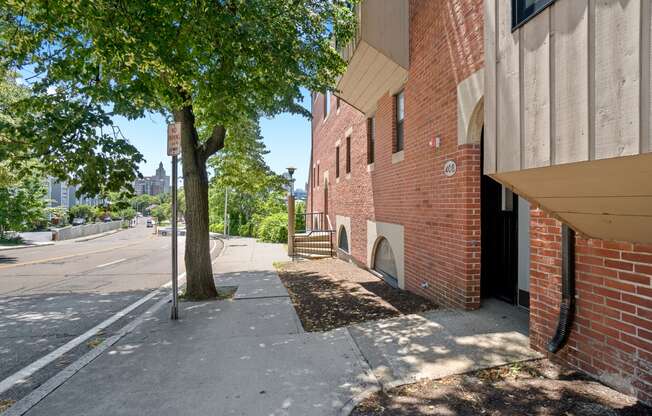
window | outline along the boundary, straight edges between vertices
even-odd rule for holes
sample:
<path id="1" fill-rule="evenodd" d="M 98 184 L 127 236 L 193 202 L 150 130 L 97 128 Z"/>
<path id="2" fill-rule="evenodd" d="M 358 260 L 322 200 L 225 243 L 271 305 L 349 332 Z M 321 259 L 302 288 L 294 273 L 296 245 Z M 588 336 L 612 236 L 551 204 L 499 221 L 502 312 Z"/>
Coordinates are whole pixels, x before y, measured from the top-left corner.
<path id="1" fill-rule="evenodd" d="M 338 248 L 343 251 L 347 253 L 349 252 L 349 249 L 348 238 L 346 230 L 344 226 L 341 226 L 340 229 L 338 241 Z"/>
<path id="2" fill-rule="evenodd" d="M 512 0 L 512 30 L 516 29 L 524 24 L 535 16 L 544 9 L 556 0 Z"/>
<path id="3" fill-rule="evenodd" d="M 389 243 L 385 238 L 381 237 L 380 241 L 378 241 L 373 258 L 374 260 L 373 269 L 380 274 L 387 283 L 394 287 L 398 287 L 397 269 L 394 255 L 391 247 Z"/>
<path id="4" fill-rule="evenodd" d="M 350 136 L 346 138 L 346 172 L 347 174 L 351 172 L 351 138 Z"/>
<path id="5" fill-rule="evenodd" d="M 396 133 L 394 147 L 394 152 L 399 152 L 403 150 L 404 146 L 404 117 L 405 113 L 404 104 L 404 92 L 402 91 L 395 96 L 396 126 Z"/>
<path id="6" fill-rule="evenodd" d="M 319 179 L 320 181 L 319 176 L 320 172 L 319 168 L 319 164 L 317 164 L 317 180 L 316 182 L 318 187 L 319 185 Z"/>
<path id="7" fill-rule="evenodd" d="M 340 108 L 340 97 L 336 97 L 336 109 L 339 110 Z"/>
<path id="8" fill-rule="evenodd" d="M 338 146 L 336 146 L 336 178 L 339 178 L 340 168 L 340 162 L 339 164 L 340 156 L 340 151 L 339 153 L 340 147 Z"/>
<path id="9" fill-rule="evenodd" d="M 369 164 L 374 163 L 374 156 L 375 126 L 375 119 L 376 118 L 372 117 L 367 119 L 367 163 Z"/>
<path id="10" fill-rule="evenodd" d="M 324 94 L 324 99 L 323 118 L 325 119 L 328 117 L 330 109 L 331 96 L 331 92 L 329 91 L 325 91 Z"/>
<path id="11" fill-rule="evenodd" d="M 313 175 L 312 182 L 312 186 L 314 189 L 316 185 L 315 185 L 317 180 L 316 173 L 316 169 L 317 168 L 313 167 Z"/>

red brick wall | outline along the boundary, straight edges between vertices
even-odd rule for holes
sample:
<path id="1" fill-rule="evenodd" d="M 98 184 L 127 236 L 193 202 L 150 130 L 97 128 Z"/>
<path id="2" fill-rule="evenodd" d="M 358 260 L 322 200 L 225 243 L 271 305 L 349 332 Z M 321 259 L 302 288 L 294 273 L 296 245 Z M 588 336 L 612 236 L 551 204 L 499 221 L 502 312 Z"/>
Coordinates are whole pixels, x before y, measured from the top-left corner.
<path id="1" fill-rule="evenodd" d="M 388 93 L 379 101 L 375 115 L 376 123 L 375 160 L 373 172 L 367 172 L 366 153 L 366 118 L 343 103 L 340 114 L 335 113 L 335 99 L 333 99 L 331 115 L 323 122 L 321 94 L 313 104 L 313 164 L 320 163 L 320 172 L 329 171 L 329 212 L 334 222 L 335 214 L 351 217 L 352 256 L 362 264 L 372 254 L 366 252 L 366 219 L 403 225 L 405 242 L 405 279 L 406 289 L 428 296 L 443 305 L 467 308 L 479 307 L 480 286 L 480 150 L 478 145 L 457 146 L 457 104 L 456 89 L 458 84 L 483 66 L 483 31 L 482 0 L 412 0 L 410 4 L 410 64 L 408 80 L 405 86 L 405 122 L 404 161 L 392 164 L 392 155 L 394 128 L 394 99 Z M 344 131 L 353 125 L 352 148 L 352 170 L 350 180 L 342 172 L 339 183 L 335 183 L 335 141 L 345 142 Z M 323 211 L 323 185 L 316 189 L 311 187 L 310 200 L 314 211 Z M 443 166 L 449 159 L 457 162 L 457 174 L 451 178 L 443 175 Z M 437 136 L 441 137 L 441 148 L 435 149 L 430 144 Z M 341 146 L 341 171 L 344 171 L 344 146 Z M 425 281 L 429 288 L 420 288 Z"/>
<path id="2" fill-rule="evenodd" d="M 366 116 L 341 100 L 339 113 L 336 109 L 336 97 L 331 98 L 331 111 L 325 121 L 323 115 L 324 94 L 318 94 L 313 104 L 313 165 L 320 165 L 320 180 L 313 186 L 311 173 L 308 207 L 312 207 L 312 212 L 324 212 L 324 173 L 328 171 L 328 194 L 329 204 L 328 208 L 329 218 L 334 228 L 336 223 L 336 215 L 351 217 L 351 235 L 348 236 L 350 252 L 354 259 L 364 265 L 366 257 L 366 219 L 373 218 L 374 208 L 370 176 L 367 170 L 367 153 Z M 346 133 L 351 129 L 351 170 L 348 180 L 346 172 Z M 336 179 L 335 150 L 337 140 L 340 141 L 340 178 Z"/>
<path id="3" fill-rule="evenodd" d="M 611 242 L 577 237 L 576 242 L 576 314 L 568 344 L 559 353 L 552 357 L 596 377 L 620 390 L 633 394 L 648 403 L 652 402 L 652 246 L 625 242 Z M 532 347 L 543 352 L 557 325 L 560 296 L 561 250 L 561 224 L 540 210 L 532 210 L 531 233 L 530 334 Z"/>

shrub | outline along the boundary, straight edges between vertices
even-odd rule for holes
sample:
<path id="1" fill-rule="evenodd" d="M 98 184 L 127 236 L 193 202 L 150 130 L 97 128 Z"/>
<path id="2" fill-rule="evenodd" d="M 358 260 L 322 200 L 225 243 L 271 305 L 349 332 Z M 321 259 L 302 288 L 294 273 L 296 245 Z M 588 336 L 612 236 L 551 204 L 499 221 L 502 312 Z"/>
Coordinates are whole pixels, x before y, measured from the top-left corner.
<path id="1" fill-rule="evenodd" d="M 256 237 L 265 242 L 274 242 L 278 243 L 287 242 L 288 233 L 287 226 L 288 218 L 287 213 L 278 213 L 262 218 L 256 230 Z"/>
<path id="2" fill-rule="evenodd" d="M 223 223 L 219 222 L 217 223 L 213 223 L 209 225 L 209 231 L 215 233 L 219 233 L 219 234 L 223 233 L 224 229 Z"/>
<path id="3" fill-rule="evenodd" d="M 241 224 L 238 228 L 238 235 L 241 236 L 246 237 L 250 237 L 252 234 L 252 227 L 251 223 L 244 223 L 246 224 Z"/>

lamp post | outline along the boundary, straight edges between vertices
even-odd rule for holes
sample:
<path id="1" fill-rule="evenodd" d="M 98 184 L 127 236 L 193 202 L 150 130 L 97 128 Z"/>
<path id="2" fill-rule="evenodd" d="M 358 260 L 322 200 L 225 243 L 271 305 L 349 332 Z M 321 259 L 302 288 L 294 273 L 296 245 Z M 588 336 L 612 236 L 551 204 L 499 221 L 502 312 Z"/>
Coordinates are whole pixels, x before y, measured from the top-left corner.
<path id="1" fill-rule="evenodd" d="M 290 184 L 290 192 L 288 196 L 288 253 L 290 256 L 294 256 L 294 245 L 295 223 L 295 215 L 294 192 L 294 182 L 293 175 L 296 170 L 297 169 L 291 166 L 287 168 L 289 176 Z"/>
<path id="2" fill-rule="evenodd" d="M 290 185 L 290 195 L 294 196 L 294 182 L 293 175 L 296 170 L 296 168 L 292 166 L 288 166 L 287 169 L 289 175 Z"/>

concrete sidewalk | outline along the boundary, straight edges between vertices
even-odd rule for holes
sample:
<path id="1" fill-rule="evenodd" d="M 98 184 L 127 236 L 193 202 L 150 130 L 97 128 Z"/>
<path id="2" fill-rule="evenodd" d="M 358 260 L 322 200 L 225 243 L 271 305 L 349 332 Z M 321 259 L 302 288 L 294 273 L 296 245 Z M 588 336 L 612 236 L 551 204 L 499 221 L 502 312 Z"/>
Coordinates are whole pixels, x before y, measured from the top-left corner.
<path id="1" fill-rule="evenodd" d="M 480 310 L 472 312 L 441 310 L 364 323 L 323 333 L 304 333 L 287 292 L 273 267 L 273 262 L 289 260 L 282 246 L 257 242 L 252 239 L 233 239 L 225 240 L 225 248 L 214 267 L 217 286 L 238 286 L 233 300 L 180 303 L 180 321 L 170 322 L 168 305 L 155 312 L 140 325 L 29 410 L 27 415 L 240 415 L 345 415 L 369 392 L 412 382 L 424 378 L 436 378 L 538 357 L 528 346 L 526 313 L 500 302 L 486 302 Z"/>
<path id="2" fill-rule="evenodd" d="M 335 415 L 365 389 L 377 387 L 374 378 L 347 330 L 343 329 L 322 333 L 304 333 L 287 293 L 272 267 L 272 262 L 288 260 L 281 245 L 258 243 L 251 239 L 230 239 L 225 242 L 225 250 L 215 265 L 217 285 L 239 286 L 234 300 L 199 302 L 181 302 L 180 321 L 170 322 L 168 307 L 160 309 L 135 330 L 89 364 L 26 413 L 30 415 L 271 415 Z"/>

